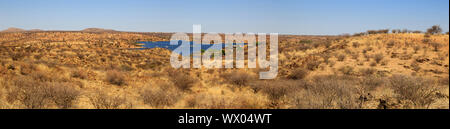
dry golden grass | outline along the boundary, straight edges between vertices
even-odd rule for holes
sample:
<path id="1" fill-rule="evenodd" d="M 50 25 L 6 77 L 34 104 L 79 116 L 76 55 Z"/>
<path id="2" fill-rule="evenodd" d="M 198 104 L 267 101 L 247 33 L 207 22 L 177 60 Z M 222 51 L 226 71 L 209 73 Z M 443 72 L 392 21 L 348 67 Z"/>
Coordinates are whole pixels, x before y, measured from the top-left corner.
<path id="1" fill-rule="evenodd" d="M 366 109 L 387 108 L 449 108 L 448 76 L 449 72 L 449 35 L 400 34 L 377 34 L 349 37 L 327 36 L 308 36 L 280 35 L 279 52 L 279 74 L 275 80 L 257 80 L 259 69 L 185 69 L 175 70 L 170 67 L 169 61 L 170 51 L 164 49 L 134 50 L 136 41 L 152 41 L 167 40 L 170 34 L 148 33 L 121 33 L 43 32 L 34 33 L 0 33 L 0 108 L 97 108 L 102 109 L 145 108 L 242 108 L 247 109 L 262 108 L 303 108 L 347 109 L 362 108 Z M 409 82 L 418 82 L 413 85 L 408 85 Z"/>

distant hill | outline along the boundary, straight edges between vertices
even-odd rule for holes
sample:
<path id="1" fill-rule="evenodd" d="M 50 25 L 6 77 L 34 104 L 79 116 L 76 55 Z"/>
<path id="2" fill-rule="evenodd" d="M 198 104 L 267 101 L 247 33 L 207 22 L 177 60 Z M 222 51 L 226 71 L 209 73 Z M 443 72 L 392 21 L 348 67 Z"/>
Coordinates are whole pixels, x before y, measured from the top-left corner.
<path id="1" fill-rule="evenodd" d="M 10 27 L 12 28 L 5 29 L 7 30 L 0 31 L 1 32 L 38 32 L 43 31 L 45 30 L 37 29 L 25 30 L 25 29 Z"/>
<path id="2" fill-rule="evenodd" d="M 12 27 L 5 30 L 1 31 L 0 32 L 39 32 L 44 31 L 46 30 L 36 29 L 27 30 L 19 28 Z M 83 32 L 118 32 L 118 31 L 110 29 L 94 28 L 87 28 L 80 31 Z M 52 31 L 59 31 L 57 30 L 49 30 Z"/>
<path id="3" fill-rule="evenodd" d="M 30 29 L 32 30 L 27 30 L 33 32 L 38 32 L 43 31 L 45 30 L 37 29 Z"/>
<path id="4" fill-rule="evenodd" d="M 7 30 L 0 31 L 1 32 L 22 32 L 26 31 L 26 30 L 18 28 L 10 27 L 12 28 L 5 29 Z"/>
<path id="5" fill-rule="evenodd" d="M 115 30 L 109 29 L 95 28 L 88 28 L 80 31 L 85 32 L 118 32 Z"/>

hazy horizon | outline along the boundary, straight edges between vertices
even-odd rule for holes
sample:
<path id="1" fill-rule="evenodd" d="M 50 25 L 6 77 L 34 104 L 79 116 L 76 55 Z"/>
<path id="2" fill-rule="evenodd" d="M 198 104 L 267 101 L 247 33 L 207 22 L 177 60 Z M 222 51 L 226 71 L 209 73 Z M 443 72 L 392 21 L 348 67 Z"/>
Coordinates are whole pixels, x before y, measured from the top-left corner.
<path id="1" fill-rule="evenodd" d="M 388 0 L 344 0 L 340 1 L 330 0 L 298 1 L 288 0 L 279 1 L 265 0 L 258 1 L 254 0 L 243 1 L 231 0 L 227 1 L 221 0 L 214 1 L 198 0 L 189 1 L 173 0 L 163 1 L 129 0 L 125 1 L 117 0 L 98 0 L 94 1 L 82 0 L 44 0 L 40 1 L 30 0 L 1 0 L 0 5 L 0 31 L 12 27 L 25 29 L 60 30 L 81 30 L 87 28 L 100 28 L 134 32 L 192 32 L 192 24 L 201 24 L 204 32 L 232 33 L 236 32 L 273 33 L 307 35 L 334 35 L 346 33 L 355 33 L 373 29 L 404 29 L 424 31 L 433 25 L 440 25 L 445 32 L 449 31 L 449 0 L 398 0 L 394 1 Z"/>

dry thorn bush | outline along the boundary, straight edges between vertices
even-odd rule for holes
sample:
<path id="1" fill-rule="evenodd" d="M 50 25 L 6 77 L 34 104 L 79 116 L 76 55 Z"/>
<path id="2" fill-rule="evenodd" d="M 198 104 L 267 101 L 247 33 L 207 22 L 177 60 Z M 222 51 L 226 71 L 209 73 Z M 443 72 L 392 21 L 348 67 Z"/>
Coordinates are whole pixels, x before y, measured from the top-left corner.
<path id="1" fill-rule="evenodd" d="M 49 108 L 55 105 L 59 108 L 65 109 L 73 107 L 73 102 L 77 99 L 80 94 L 80 92 L 74 88 L 73 89 L 74 85 L 70 83 L 54 82 L 44 82 L 40 81 L 28 76 L 24 76 L 13 79 L 13 87 L 9 91 L 7 99 L 10 103 L 14 103 L 17 99 L 24 107 L 31 109 L 36 109 Z"/>
<path id="2" fill-rule="evenodd" d="M 119 95 L 108 95 L 107 93 L 98 90 L 96 93 L 94 93 L 88 96 L 89 99 L 91 104 L 97 109 L 115 109 L 126 108 L 130 108 L 129 105 L 126 104 L 126 99 L 123 97 Z"/>
<path id="3" fill-rule="evenodd" d="M 303 87 L 305 83 L 303 83 L 303 81 L 280 80 L 276 80 L 278 81 L 268 81 L 264 82 L 259 85 L 260 89 L 261 92 L 267 95 L 270 101 L 269 107 L 274 108 L 281 108 L 281 106 L 286 104 L 288 101 L 286 97 L 291 93 Z"/>
<path id="4" fill-rule="evenodd" d="M 357 60 L 358 60 L 359 56 L 359 53 L 355 53 L 357 52 L 351 54 L 352 59 Z"/>
<path id="5" fill-rule="evenodd" d="M 306 68 L 309 70 L 313 71 L 317 69 L 318 67 L 319 69 L 319 67 L 322 62 L 318 60 L 311 60 L 306 63 Z"/>
<path id="6" fill-rule="evenodd" d="M 377 65 L 377 63 L 375 62 L 371 62 L 370 65 L 372 67 L 376 67 Z"/>
<path id="7" fill-rule="evenodd" d="M 191 87 L 193 87 L 196 80 L 191 77 L 188 73 L 184 73 L 180 71 L 176 71 L 176 70 L 174 71 L 170 71 L 169 73 L 169 77 L 170 79 L 176 87 L 182 91 L 190 91 L 191 89 Z"/>
<path id="8" fill-rule="evenodd" d="M 241 86 L 245 86 L 249 85 L 250 82 L 256 79 L 257 78 L 244 71 L 234 71 L 230 73 L 223 74 L 223 78 L 224 78 L 229 82 L 234 85 Z"/>
<path id="9" fill-rule="evenodd" d="M 360 45 L 362 45 L 358 42 L 353 42 L 352 45 L 354 48 L 359 48 Z"/>
<path id="10" fill-rule="evenodd" d="M 329 58 L 331 58 L 330 54 L 323 54 L 320 56 L 324 59 L 323 60 L 327 65 L 329 62 Z"/>
<path id="11" fill-rule="evenodd" d="M 383 60 L 384 56 L 382 53 L 378 53 L 378 54 L 373 55 L 374 60 L 377 64 L 381 62 Z"/>
<path id="12" fill-rule="evenodd" d="M 417 54 L 418 52 L 421 48 L 421 47 L 417 45 L 413 47 L 414 53 Z"/>
<path id="13" fill-rule="evenodd" d="M 352 75 L 354 72 L 354 67 L 350 66 L 343 66 L 339 68 L 338 71 L 339 71 L 345 75 Z"/>
<path id="14" fill-rule="evenodd" d="M 140 95 L 143 100 L 144 103 L 157 108 L 162 108 L 166 107 L 171 106 L 177 102 L 180 99 L 181 95 L 180 91 L 171 85 L 165 83 L 157 87 L 147 86 L 145 89 L 139 92 Z"/>
<path id="15" fill-rule="evenodd" d="M 73 71 L 71 75 L 72 77 L 77 78 L 83 79 L 87 79 L 88 77 L 87 71 L 85 71 L 81 69 L 77 69 Z"/>
<path id="16" fill-rule="evenodd" d="M 420 64 L 415 61 L 414 60 L 411 64 L 412 70 L 416 72 L 419 72 L 417 71 L 421 70 Z"/>
<path id="17" fill-rule="evenodd" d="M 391 41 L 386 44 L 387 46 L 387 48 L 394 48 L 392 47 L 396 44 L 395 41 Z"/>
<path id="18" fill-rule="evenodd" d="M 76 90 L 78 89 L 72 88 L 75 86 L 69 83 L 60 83 L 54 82 L 56 83 L 51 83 L 50 86 L 51 98 L 53 101 L 58 107 L 59 108 L 63 109 L 67 109 L 73 107 L 73 102 L 77 99 L 80 94 L 80 91 Z"/>
<path id="19" fill-rule="evenodd" d="M 364 76 L 369 76 L 375 74 L 377 71 L 377 69 L 373 68 L 362 68 L 358 70 L 360 71 L 359 72 Z"/>
<path id="20" fill-rule="evenodd" d="M 51 91 L 48 85 L 45 84 L 41 82 L 37 81 L 30 77 L 18 77 L 20 78 L 16 78 L 13 80 L 14 86 L 14 88 L 10 90 L 8 94 L 7 99 L 9 103 L 13 103 L 17 100 L 24 106 L 29 109 L 39 109 L 48 108 L 51 101 Z"/>
<path id="21" fill-rule="evenodd" d="M 406 75 L 393 75 L 390 79 L 390 84 L 392 88 L 397 95 L 396 98 L 403 101 L 410 102 L 411 104 L 406 103 L 403 108 L 411 108 L 408 106 L 412 106 L 412 108 L 424 108 L 428 109 L 431 104 L 436 101 L 436 96 L 434 95 L 438 92 L 438 88 L 435 83 L 429 80 L 418 77 L 414 77 Z"/>
<path id="22" fill-rule="evenodd" d="M 12 60 L 17 61 L 23 59 L 25 57 L 29 56 L 29 53 L 23 52 L 14 52 L 10 54 L 10 55 L 12 59 Z"/>
<path id="23" fill-rule="evenodd" d="M 344 61 L 346 57 L 346 55 L 344 54 L 338 54 L 336 57 L 338 61 Z"/>
<path id="24" fill-rule="evenodd" d="M 203 92 L 196 94 L 193 96 L 188 97 L 186 100 L 186 106 L 189 108 L 214 109 L 252 109 L 267 108 L 267 103 L 266 98 L 262 97 L 261 96 L 257 94 L 253 94 L 245 92 L 229 93 L 225 93 L 223 90 L 222 93 L 216 94 L 218 93 Z"/>
<path id="25" fill-rule="evenodd" d="M 127 85 L 126 77 L 125 73 L 115 70 L 109 70 L 111 71 L 107 71 L 106 76 L 106 81 L 111 84 L 121 86 Z"/>
<path id="26" fill-rule="evenodd" d="M 305 69 L 301 68 L 298 68 L 291 72 L 290 76 L 289 74 L 287 78 L 291 79 L 298 80 L 306 78 L 309 73 L 309 71 Z"/>
<path id="27" fill-rule="evenodd" d="M 325 76 L 315 76 L 307 86 L 307 88 L 303 90 L 299 90 L 299 92 L 294 92 L 291 96 L 293 97 L 292 101 L 295 108 L 306 109 L 351 109 L 358 108 L 360 105 L 355 94 L 355 89 L 353 80 L 349 80 L 333 75 L 327 75 Z"/>
<path id="28" fill-rule="evenodd" d="M 335 67 L 333 66 L 337 63 L 334 61 L 329 61 L 329 63 L 328 63 L 330 67 Z"/>
<path id="29" fill-rule="evenodd" d="M 433 50 L 437 52 L 438 50 L 439 52 L 439 50 L 442 45 L 439 43 L 434 42 L 434 43 L 429 44 L 433 47 Z"/>
<path id="30" fill-rule="evenodd" d="M 439 83 L 442 85 L 450 86 L 449 85 L 449 77 L 447 74 L 447 76 L 439 79 Z"/>
<path id="31" fill-rule="evenodd" d="M 360 83 L 362 87 L 361 88 L 366 92 L 370 92 L 376 90 L 376 88 L 381 86 L 385 84 L 385 79 L 378 77 L 374 75 L 370 75 L 368 76 L 364 76 L 366 77 L 362 78 Z"/>

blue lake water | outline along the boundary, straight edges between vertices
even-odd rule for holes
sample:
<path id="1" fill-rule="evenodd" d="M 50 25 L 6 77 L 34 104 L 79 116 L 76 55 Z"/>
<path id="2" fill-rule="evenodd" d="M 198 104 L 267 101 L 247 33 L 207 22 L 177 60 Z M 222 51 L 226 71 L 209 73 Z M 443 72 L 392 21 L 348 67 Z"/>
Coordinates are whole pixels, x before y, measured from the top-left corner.
<path id="1" fill-rule="evenodd" d="M 170 41 L 144 41 L 140 42 L 136 42 L 144 45 L 141 46 L 144 47 L 139 49 L 163 48 L 170 50 L 171 51 L 172 51 L 181 46 L 181 41 L 179 41 L 177 45 L 170 45 Z M 225 43 L 223 43 L 220 45 L 213 46 L 213 44 L 203 44 L 201 45 L 201 49 L 206 51 L 207 50 L 209 49 L 220 50 L 220 51 L 224 49 L 222 48 L 225 48 Z M 189 47 L 187 48 L 181 48 L 184 49 L 190 49 L 191 53 L 193 52 L 193 44 L 194 44 L 191 40 Z M 233 46 L 240 45 L 247 45 L 247 43 L 233 43 Z"/>

